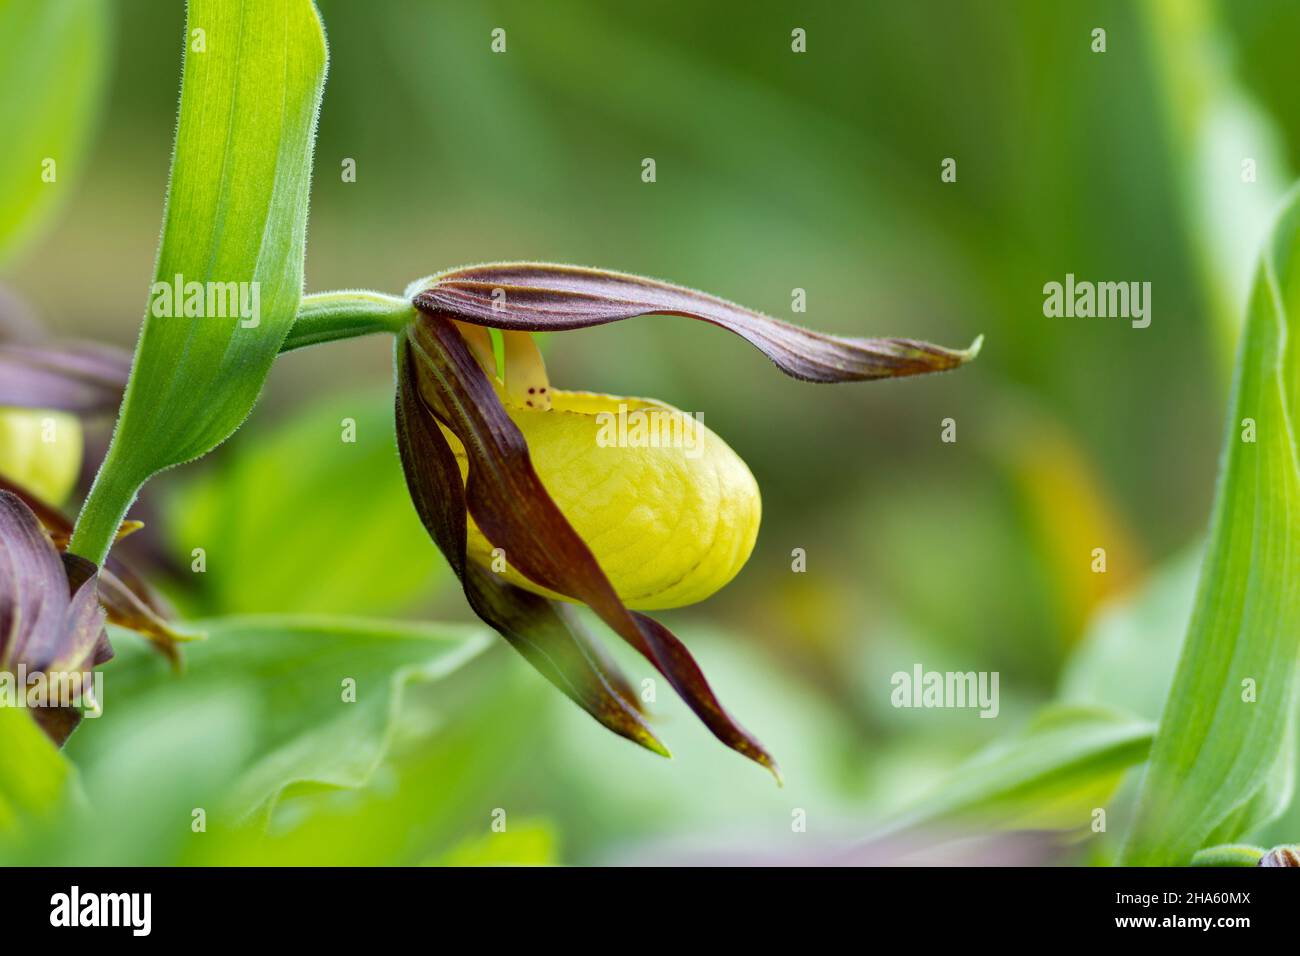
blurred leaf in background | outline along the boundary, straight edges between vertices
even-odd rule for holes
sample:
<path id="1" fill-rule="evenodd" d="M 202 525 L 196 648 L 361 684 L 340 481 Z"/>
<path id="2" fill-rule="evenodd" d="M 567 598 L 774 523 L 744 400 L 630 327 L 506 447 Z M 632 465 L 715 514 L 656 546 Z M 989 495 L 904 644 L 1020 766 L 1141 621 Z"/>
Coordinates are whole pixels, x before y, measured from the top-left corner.
<path id="1" fill-rule="evenodd" d="M 36 4 L 27 0 L 0 0 L 0 91 L 0 130 L 4 131 L 5 148 L 0 149 L 0 265 L 5 264 L 24 243 L 33 239 L 43 220 L 68 199 L 84 171 L 90 137 L 105 99 L 111 43 L 111 21 L 107 0 L 48 0 Z"/>
<path id="2" fill-rule="evenodd" d="M 1153 724 L 1107 708 L 1064 705 L 1045 709 L 1021 733 L 994 744 L 954 771 L 951 783 L 886 826 L 881 836 L 919 830 L 950 837 L 992 828 L 1041 829 L 1085 832 L 1096 822 L 1095 811 L 1107 803 L 1127 770 L 1145 759 L 1154 730 Z"/>
<path id="3" fill-rule="evenodd" d="M 1219 370 L 1226 381 L 1242 321 L 1242 306 L 1249 294 L 1252 272 L 1276 208 L 1293 176 L 1279 129 L 1231 68 L 1235 66 L 1248 75 L 1256 69 L 1252 56 L 1244 51 L 1234 58 L 1221 24 L 1239 19 L 1242 10 L 1274 7 L 1270 20 L 1282 13 L 1277 3 L 1232 4 L 1198 0 L 1147 0 L 1143 9 L 1149 25 L 1152 52 L 1164 105 L 1164 118 L 1177 151 L 1171 173 L 1182 195 L 1187 248 L 1199 259 L 1198 276 L 1216 335 Z"/>
<path id="4" fill-rule="evenodd" d="M 1203 552 L 1198 546 L 1164 564 L 1135 591 L 1104 605 L 1092 620 L 1087 632 L 1063 668 L 1059 696 L 1065 701 L 1115 707 L 1154 722 L 1158 721 L 1167 695 L 1192 610 Z"/>
<path id="5" fill-rule="evenodd" d="M 300 617 L 253 617 L 204 622 L 210 638 L 187 649 L 185 674 L 177 677 L 164 662 L 119 631 L 113 636 L 120 655 L 105 670 L 104 717 L 71 740 L 67 754 L 81 767 L 92 812 L 75 826 L 62 825 L 44 851 L 63 862 L 117 864 L 173 862 L 183 854 L 218 854 L 226 843 L 260 838 L 262 828 L 283 794 L 365 787 L 382 767 L 392 745 L 414 734 L 424 740 L 437 727 L 426 718 L 413 724 L 402 703 L 410 687 L 439 685 L 493 644 L 481 629 L 404 624 L 348 618 Z M 196 827 L 196 810 L 203 810 L 202 827 Z"/>
<path id="6" fill-rule="evenodd" d="M 30 821 L 48 818 L 64 803 L 75 788 L 75 773 L 72 766 L 27 711 L 21 708 L 5 706 L 0 708 L 0 849 Z"/>
<path id="7" fill-rule="evenodd" d="M 432 861 L 432 865 L 449 866 L 520 865 L 551 865 L 558 862 L 557 837 L 554 827 L 543 820 L 526 820 L 512 824 L 511 828 L 501 833 L 493 833 L 464 841 Z"/>
<path id="8" fill-rule="evenodd" d="M 478 668 L 475 662 L 432 684 L 412 684 L 404 696 L 399 725 L 405 732 L 393 736 L 386 760 L 366 785 L 355 790 L 297 788 L 283 796 L 267 829 L 246 827 L 216 835 L 220 838 L 191 845 L 183 861 L 204 864 L 336 865 L 423 864 L 458 846 L 473 846 L 483 835 L 503 836 L 494 826 L 505 812 L 506 832 L 525 820 L 540 822 L 546 816 L 536 794 L 539 781 L 545 778 L 544 739 L 554 728 L 544 717 L 552 704 L 572 709 L 516 655 L 493 641 Z M 602 737 L 601 728 L 592 726 L 591 734 Z"/>
<path id="9" fill-rule="evenodd" d="M 424 604 L 450 575 L 412 508 L 397 459 L 390 391 L 359 391 L 305 404 L 287 421 L 273 425 L 257 422 L 233 441 L 211 468 L 172 488 L 166 520 L 175 553 L 188 565 L 194 548 L 203 548 L 205 572 L 189 576 L 196 614 L 290 612 L 391 615 Z"/>

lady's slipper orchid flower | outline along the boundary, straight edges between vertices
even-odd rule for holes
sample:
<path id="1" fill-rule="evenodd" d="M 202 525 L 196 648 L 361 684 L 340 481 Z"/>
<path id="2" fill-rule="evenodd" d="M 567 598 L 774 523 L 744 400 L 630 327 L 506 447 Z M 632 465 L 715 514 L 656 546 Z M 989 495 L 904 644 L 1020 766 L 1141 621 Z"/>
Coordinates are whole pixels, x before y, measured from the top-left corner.
<path id="1" fill-rule="evenodd" d="M 541 263 L 471 266 L 414 285 L 412 301 L 420 314 L 398 339 L 397 428 L 403 467 L 420 518 L 460 578 L 471 606 L 547 677 L 609 729 L 662 754 L 667 752 L 642 719 L 639 698 L 602 650 L 579 629 L 563 602 L 583 603 L 659 670 L 720 741 L 778 774 L 772 755 L 724 710 L 686 648 L 666 627 L 636 610 L 676 607 L 704 599 L 735 577 L 754 545 L 760 514 L 758 487 L 742 460 L 702 423 L 660 402 L 552 389 L 530 332 L 573 330 L 648 314 L 682 315 L 717 325 L 742 336 L 793 378 L 826 383 L 896 377 L 953 369 L 976 355 L 979 343 L 959 352 L 908 339 L 848 339 L 812 332 L 696 291 L 629 275 Z M 654 413 L 661 429 L 682 439 L 634 447 L 600 438 L 620 411 Z M 498 378 L 488 327 L 503 331 L 504 377 Z"/>
<path id="2" fill-rule="evenodd" d="M 13 676 L 16 692 L 26 695 L 37 681 L 78 689 L 83 706 L 96 707 L 93 684 L 81 678 L 113 655 L 104 628 L 105 614 L 98 601 L 96 567 L 83 559 L 65 553 L 61 555 L 35 515 L 16 495 L 0 490 L 0 671 Z M 52 740 L 61 745 L 81 719 L 81 712 L 72 706 L 54 706 L 48 699 L 32 709 L 32 716 Z"/>

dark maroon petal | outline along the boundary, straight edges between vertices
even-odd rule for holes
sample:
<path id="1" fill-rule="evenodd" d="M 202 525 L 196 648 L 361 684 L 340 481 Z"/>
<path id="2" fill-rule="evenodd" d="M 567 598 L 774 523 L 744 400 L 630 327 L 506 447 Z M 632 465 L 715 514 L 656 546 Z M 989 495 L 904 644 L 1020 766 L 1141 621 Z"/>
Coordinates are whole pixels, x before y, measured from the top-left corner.
<path id="1" fill-rule="evenodd" d="M 58 617 L 53 627 L 28 634 L 14 661 L 23 663 L 31 672 L 79 672 L 90 668 L 106 648 L 108 653 L 101 658 L 106 660 L 111 654 L 104 628 L 104 614 L 98 603 L 96 565 L 76 555 L 58 555 L 51 541 L 45 540 L 44 545 L 60 564 L 62 572 L 57 579 L 62 591 Z"/>
<path id="2" fill-rule="evenodd" d="M 47 659 L 34 659 L 31 664 L 44 671 L 82 672 L 112 657 L 104 626 L 105 614 L 99 600 L 94 565 L 75 555 L 63 555 L 66 567 L 72 560 L 89 566 L 76 573 L 69 567 L 68 584 L 75 589 L 62 617 L 60 642 Z M 88 569 L 89 575 L 78 583 Z"/>
<path id="3" fill-rule="evenodd" d="M 744 731 L 725 710 L 711 690 L 703 672 L 688 650 L 674 634 L 660 622 L 642 613 L 631 612 L 645 638 L 645 644 L 634 643 L 638 650 L 656 665 L 704 724 L 720 739 L 739 752 L 767 768 L 781 781 L 781 774 L 775 762 L 758 741 Z"/>
<path id="4" fill-rule="evenodd" d="M 121 404 L 122 394 L 129 376 L 131 358 L 128 353 L 110 347 L 88 344 L 70 344 L 62 346 L 28 345 L 0 345 L 0 406 L 63 410 L 86 415 L 116 411 Z"/>
<path id="5" fill-rule="evenodd" d="M 82 720 L 82 712 L 75 707 L 40 707 L 29 710 L 37 724 L 56 746 L 61 748 Z"/>
<path id="6" fill-rule="evenodd" d="M 507 561 L 519 572 L 540 585 L 588 604 L 611 628 L 652 663 L 720 740 L 780 776 L 769 753 L 724 710 L 686 649 L 664 627 L 641 615 L 633 615 L 622 603 L 589 548 L 553 502 L 533 468 L 525 440 L 504 409 L 491 384 L 446 315 L 425 313 L 407 332 L 422 394 L 431 411 L 463 442 L 470 462 L 465 491 L 467 508 L 487 540 L 505 549 Z"/>
<path id="7" fill-rule="evenodd" d="M 608 729 L 666 757 L 668 752 L 645 724 L 632 688 L 602 652 L 572 625 L 558 604 L 511 585 L 466 558 L 467 519 L 464 491 L 456 458 L 433 416 L 417 392 L 410 366 L 409 346 L 404 339 L 398 343 L 397 365 L 399 382 L 396 407 L 398 443 L 411 497 L 422 522 L 461 580 L 467 599 L 477 615 L 505 637 L 541 674 Z"/>
<path id="8" fill-rule="evenodd" d="M 639 702 L 627 681 L 599 646 L 579 628 L 563 605 L 499 580 L 493 573 L 472 563 L 468 564 L 466 593 L 476 614 L 495 629 L 550 682 L 607 728 L 663 756 L 672 756 L 647 726 L 639 711 Z"/>
<path id="9" fill-rule="evenodd" d="M 561 331 L 588 327 L 648 314 L 678 315 L 709 322 L 743 337 L 766 355 L 784 372 L 797 379 L 823 383 L 869 380 L 950 370 L 973 358 L 979 349 L 979 340 L 968 350 L 951 350 L 921 341 L 903 338 L 843 338 L 810 330 L 749 310 L 726 300 L 687 288 L 631 275 L 571 266 L 529 263 L 509 263 L 476 266 L 442 274 L 431 287 L 414 296 L 413 303 L 425 313 L 444 312 L 463 322 L 516 331 Z"/>
<path id="10" fill-rule="evenodd" d="M 611 689 L 631 707 L 641 713 L 645 711 L 640 697 L 603 644 L 592 636 L 571 605 L 560 601 L 546 601 L 594 667 L 604 675 Z M 523 594 L 536 598 L 535 594 L 515 588 Z"/>
<path id="11" fill-rule="evenodd" d="M 106 615 L 102 594 L 105 572 L 99 571 L 93 563 L 80 556 L 64 551 L 60 554 L 64 567 L 72 603 L 65 617 L 65 634 L 75 627 L 85 629 L 84 638 L 76 648 L 68 648 L 64 655 L 68 668 L 77 666 L 88 668 L 109 661 L 115 655 L 104 627 Z"/>
<path id="12" fill-rule="evenodd" d="M 1300 845 L 1282 845 L 1272 849 L 1261 857 L 1257 865 L 1261 867 L 1300 867 Z"/>
<path id="13" fill-rule="evenodd" d="M 95 576 L 97 569 L 94 563 L 78 555 L 63 552 L 59 554 L 63 568 L 69 597 L 75 596 L 82 590 L 83 586 Z"/>
<path id="14" fill-rule="evenodd" d="M 149 639 L 155 648 L 176 666 L 180 665 L 177 642 L 194 637 L 179 632 L 170 622 L 174 616 L 172 610 L 156 591 L 126 562 L 110 555 L 99 575 L 99 600 L 112 623 L 133 630 Z M 58 509 L 4 476 L 0 474 L 0 489 L 15 494 L 34 513 L 59 551 L 64 551 L 72 532 L 72 521 Z"/>
<path id="15" fill-rule="evenodd" d="M 96 566 L 75 555 L 60 555 L 35 515 L 15 494 L 0 490 L 0 668 L 15 674 L 24 668 L 28 674 L 84 675 L 112 654 L 104 628 L 104 612 L 98 604 Z M 33 709 L 34 720 L 57 745 L 62 745 L 81 719 L 80 711 L 70 707 L 41 707 Z M 82 705 L 95 706 L 92 686 L 82 685 Z"/>
<path id="16" fill-rule="evenodd" d="M 30 664 L 31 657 L 48 656 L 59 644 L 64 614 L 69 602 L 68 582 L 57 551 L 35 516 L 18 497 L 8 492 L 0 491 L 0 666 L 10 671 L 21 662 Z"/>

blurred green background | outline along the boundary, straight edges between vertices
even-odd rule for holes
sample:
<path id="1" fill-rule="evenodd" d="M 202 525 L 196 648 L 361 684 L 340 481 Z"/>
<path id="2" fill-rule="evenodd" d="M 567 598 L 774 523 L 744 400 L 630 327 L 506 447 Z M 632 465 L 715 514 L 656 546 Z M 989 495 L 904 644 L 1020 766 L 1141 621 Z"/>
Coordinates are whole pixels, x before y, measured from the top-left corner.
<path id="1" fill-rule="evenodd" d="M 98 862 L 589 862 L 836 860 L 983 744 L 1010 733 L 1057 693 L 1104 699 L 1113 679 L 1087 679 L 1096 657 L 1116 660 L 1133 681 L 1128 705 L 1154 718 L 1189 607 L 1195 550 L 1209 513 L 1233 344 L 1255 251 L 1272 206 L 1300 163 L 1300 106 L 1294 96 L 1300 6 L 1284 1 L 654 4 L 320 0 L 331 56 L 316 154 L 307 254 L 308 291 L 362 286 L 398 293 L 411 279 L 463 263 L 520 258 L 591 264 L 704 288 L 770 314 L 846 335 L 898 335 L 963 346 L 985 333 L 984 351 L 959 373 L 869 386 L 811 386 L 781 377 L 756 350 L 702 323 L 660 316 L 550 338 L 543 344 L 557 385 L 655 397 L 698 412 L 750 464 L 764 495 L 764 521 L 753 559 L 732 585 L 703 605 L 664 618 L 695 652 L 726 705 L 777 754 L 787 787 L 720 747 L 664 687 L 653 709 L 676 760 L 665 762 L 614 738 L 552 690 L 501 642 L 437 679 L 413 680 L 370 733 L 373 759 L 345 787 L 294 787 L 283 795 L 263 836 L 255 825 L 190 836 L 189 810 L 256 764 L 267 746 L 257 715 L 283 702 L 265 682 L 294 667 L 288 651 L 276 669 L 225 660 L 219 678 L 171 681 L 123 635 L 121 659 L 108 669 L 106 717 L 77 732 L 69 748 L 90 801 L 128 805 L 108 837 L 70 839 L 62 854 Z M 392 438 L 391 345 L 385 337 L 299 351 L 280 359 L 250 423 L 206 461 L 161 476 L 149 487 L 159 553 L 174 569 L 169 591 L 189 615 L 326 613 L 469 623 L 473 620 L 404 492 Z M 121 0 L 111 4 L 100 104 L 82 168 L 43 228 L 0 276 L 57 335 L 134 344 L 154 261 L 176 111 L 184 11 L 180 2 Z M 971 711 L 894 710 L 889 675 L 919 663 L 932 670 L 999 671 L 1002 711 L 994 721 Z M 1122 320 L 1044 318 L 1042 285 L 1071 273 L 1083 280 L 1150 281 L 1152 326 L 1138 331 Z M 1161 613 L 1116 624 L 1150 581 L 1165 581 Z M 978 850 L 988 862 L 1015 860 L 1018 847 Z M 358 421 L 358 443 L 339 442 L 340 420 Z M 191 549 L 204 547 L 208 570 L 189 573 Z M 791 573 L 791 549 L 807 550 L 807 573 Z M 1092 548 L 1108 551 L 1105 575 L 1091 573 Z M 791 290 L 806 289 L 807 313 L 791 313 Z M 507 53 L 489 51 L 491 29 L 503 27 Z M 940 162 L 957 159 L 957 182 L 940 181 Z M 807 53 L 791 52 L 791 29 L 806 30 Z M 658 181 L 641 182 L 642 158 L 654 157 Z M 1258 182 L 1243 183 L 1242 158 L 1258 162 Z M 957 442 L 940 441 L 941 420 L 957 421 Z M 490 830 L 497 809 L 510 818 L 506 836 Z M 1094 53 L 1092 30 L 1105 28 L 1107 51 Z M 356 160 L 356 182 L 342 181 L 344 159 Z M 638 683 L 642 664 L 619 652 Z"/>

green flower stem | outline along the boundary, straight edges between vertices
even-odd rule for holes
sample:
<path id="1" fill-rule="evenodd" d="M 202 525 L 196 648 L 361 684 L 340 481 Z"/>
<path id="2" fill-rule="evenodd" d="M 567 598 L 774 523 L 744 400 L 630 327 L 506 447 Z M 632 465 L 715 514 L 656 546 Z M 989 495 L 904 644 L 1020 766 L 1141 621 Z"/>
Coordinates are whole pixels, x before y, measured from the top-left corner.
<path id="1" fill-rule="evenodd" d="M 313 294 L 303 297 L 296 319 L 280 349 L 282 353 L 303 347 L 381 332 L 397 333 L 414 318 L 415 310 L 407 298 L 363 290 L 348 290 Z M 68 550 L 101 566 L 105 559 L 128 509 L 146 478 L 134 477 L 123 470 L 111 453 L 102 466 L 79 515 Z"/>
<path id="2" fill-rule="evenodd" d="M 120 467 L 115 467 L 115 456 L 112 448 L 100 467 L 80 512 L 67 550 L 102 567 L 128 509 L 146 479 L 130 476 Z"/>
<path id="3" fill-rule="evenodd" d="M 404 297 L 363 290 L 347 290 L 306 295 L 302 300 L 296 319 L 280 349 L 281 353 L 312 345 L 382 332 L 397 333 L 414 318 L 415 310 L 410 301 Z"/>

